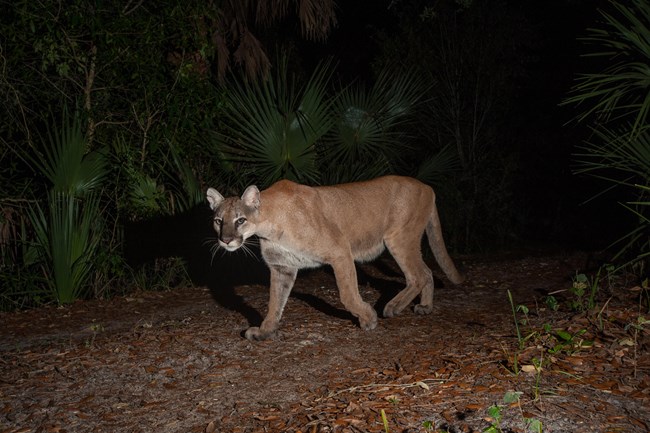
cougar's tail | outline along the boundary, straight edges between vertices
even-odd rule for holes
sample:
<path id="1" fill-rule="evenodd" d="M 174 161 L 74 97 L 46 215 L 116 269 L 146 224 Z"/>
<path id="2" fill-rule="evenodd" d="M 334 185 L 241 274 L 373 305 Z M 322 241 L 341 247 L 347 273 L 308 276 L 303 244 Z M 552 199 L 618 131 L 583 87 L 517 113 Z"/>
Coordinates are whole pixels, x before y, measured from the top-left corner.
<path id="1" fill-rule="evenodd" d="M 439 265 L 451 282 L 455 284 L 459 284 L 463 282 L 464 278 L 456 268 L 446 248 L 442 233 L 440 220 L 435 202 L 435 192 L 434 194 L 434 201 L 431 215 L 426 227 L 427 238 L 431 249 Z"/>

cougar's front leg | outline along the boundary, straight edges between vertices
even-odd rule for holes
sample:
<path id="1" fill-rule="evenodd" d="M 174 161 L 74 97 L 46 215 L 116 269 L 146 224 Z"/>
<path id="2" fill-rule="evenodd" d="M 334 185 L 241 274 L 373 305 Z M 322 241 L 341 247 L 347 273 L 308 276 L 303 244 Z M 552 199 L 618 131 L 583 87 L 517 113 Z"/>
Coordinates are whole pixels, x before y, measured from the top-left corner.
<path id="1" fill-rule="evenodd" d="M 334 271 L 341 301 L 346 309 L 358 318 L 361 328 L 365 330 L 371 330 L 375 328 L 377 324 L 377 314 L 373 307 L 361 298 L 358 288 L 357 274 L 353 258 L 351 256 L 342 258 L 332 262 L 331 264 Z"/>
<path id="2" fill-rule="evenodd" d="M 273 336 L 277 329 L 285 306 L 296 278 L 297 272 L 296 268 L 274 265 L 270 265 L 270 294 L 267 314 L 260 327 L 251 327 L 246 331 L 245 336 L 248 340 L 263 340 Z"/>

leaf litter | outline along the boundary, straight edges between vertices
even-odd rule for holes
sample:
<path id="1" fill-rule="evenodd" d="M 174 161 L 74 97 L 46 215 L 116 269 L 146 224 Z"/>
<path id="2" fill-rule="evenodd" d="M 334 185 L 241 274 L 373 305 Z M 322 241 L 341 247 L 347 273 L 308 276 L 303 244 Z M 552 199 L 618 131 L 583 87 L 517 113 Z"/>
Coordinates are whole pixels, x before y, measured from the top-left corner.
<path id="1" fill-rule="evenodd" d="M 562 307 L 558 312 L 544 306 L 544 298 L 551 292 L 567 296 L 573 275 L 585 266 L 585 255 L 561 253 L 491 258 L 467 257 L 460 261 L 469 281 L 457 288 L 437 279 L 434 312 L 424 317 L 408 311 L 392 319 L 381 319 L 376 330 L 364 333 L 341 307 L 331 271 L 319 270 L 301 273 L 284 313 L 281 331 L 274 340 L 252 343 L 241 336 L 249 325 L 257 325 L 266 308 L 267 288 L 259 284 L 232 288 L 238 302 L 228 303 L 214 293 L 221 287 L 197 287 L 164 292 L 144 292 L 117 299 L 78 302 L 70 306 L 0 314 L 0 432 L 303 432 L 411 432 L 482 432 L 495 422 L 488 409 L 501 406 L 500 428 L 505 432 L 527 432 L 524 417 L 540 421 L 544 432 L 646 432 L 650 430 L 650 366 L 648 325 L 640 325 L 640 288 L 615 285 L 598 305 L 603 310 L 577 313 Z M 360 265 L 362 296 L 380 311 L 387 299 L 401 287 L 400 279 L 389 272 L 396 266 L 386 258 L 375 264 Z M 528 338 L 520 348 L 506 291 L 530 310 L 523 329 Z M 517 401 L 505 404 L 507 393 L 518 395 Z"/>

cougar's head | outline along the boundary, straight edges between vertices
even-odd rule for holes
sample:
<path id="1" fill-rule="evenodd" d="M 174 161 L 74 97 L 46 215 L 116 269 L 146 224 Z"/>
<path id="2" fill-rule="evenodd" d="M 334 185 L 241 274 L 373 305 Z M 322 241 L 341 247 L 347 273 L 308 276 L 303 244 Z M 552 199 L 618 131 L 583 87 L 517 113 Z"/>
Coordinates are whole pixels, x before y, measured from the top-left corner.
<path id="1" fill-rule="evenodd" d="M 242 247 L 247 239 L 255 233 L 255 221 L 258 214 L 260 199 L 260 192 L 256 186 L 249 186 L 241 197 L 233 197 L 225 198 L 213 188 L 209 188 L 206 194 L 210 207 L 213 212 L 213 227 L 217 234 L 219 245 L 228 251 L 234 251 Z"/>

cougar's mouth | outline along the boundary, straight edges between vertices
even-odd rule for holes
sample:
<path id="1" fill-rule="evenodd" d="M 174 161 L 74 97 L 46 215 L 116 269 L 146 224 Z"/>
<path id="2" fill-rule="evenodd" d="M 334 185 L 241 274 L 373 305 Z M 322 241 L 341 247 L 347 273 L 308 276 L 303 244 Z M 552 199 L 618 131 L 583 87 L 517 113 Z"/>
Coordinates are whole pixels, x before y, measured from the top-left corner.
<path id="1" fill-rule="evenodd" d="M 241 247 L 243 243 L 241 240 L 235 239 L 231 240 L 227 242 L 223 240 L 220 239 L 219 242 L 220 246 L 226 250 L 230 252 L 231 252 L 235 251 Z"/>

